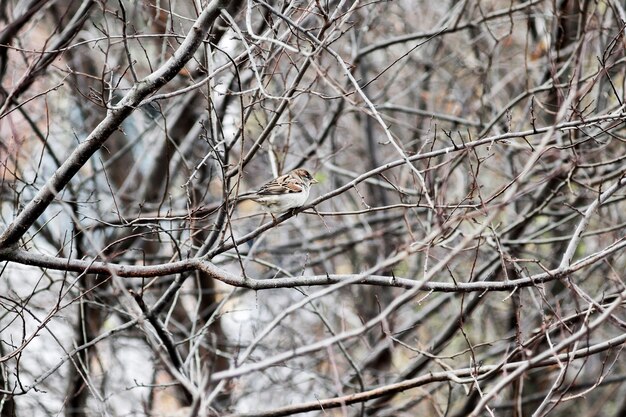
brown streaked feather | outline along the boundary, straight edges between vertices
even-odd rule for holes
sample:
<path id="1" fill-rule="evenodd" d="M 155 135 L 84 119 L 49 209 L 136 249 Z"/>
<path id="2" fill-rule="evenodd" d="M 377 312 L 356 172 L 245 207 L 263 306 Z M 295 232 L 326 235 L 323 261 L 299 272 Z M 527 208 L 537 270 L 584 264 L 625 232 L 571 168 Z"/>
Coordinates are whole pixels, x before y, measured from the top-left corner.
<path id="1" fill-rule="evenodd" d="M 298 193 L 303 191 L 302 187 L 293 181 L 289 174 L 281 176 L 260 187 L 256 194 L 261 195 L 274 195 L 283 194 L 287 190 L 288 193 Z"/>
<path id="2" fill-rule="evenodd" d="M 291 171 L 301 177 L 305 178 L 309 178 L 310 176 L 309 172 L 306 169 L 300 168 Z"/>
<path id="3" fill-rule="evenodd" d="M 302 192 L 303 190 L 302 186 L 297 184 L 293 182 L 288 182 L 284 183 L 284 185 L 288 190 L 289 188 L 289 193 L 295 193 Z"/>
<path id="4" fill-rule="evenodd" d="M 275 195 L 284 194 L 286 190 L 289 193 L 295 193 L 302 192 L 302 188 L 296 184 L 288 183 L 284 183 L 280 185 L 278 184 L 268 184 L 260 188 L 256 193 L 258 195 Z"/>

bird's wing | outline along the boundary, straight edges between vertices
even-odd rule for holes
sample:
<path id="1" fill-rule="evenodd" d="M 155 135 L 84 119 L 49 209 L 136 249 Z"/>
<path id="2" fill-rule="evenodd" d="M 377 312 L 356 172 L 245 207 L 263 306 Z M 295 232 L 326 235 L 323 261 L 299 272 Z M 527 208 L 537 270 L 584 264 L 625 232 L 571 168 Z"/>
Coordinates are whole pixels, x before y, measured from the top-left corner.
<path id="1" fill-rule="evenodd" d="M 256 193 L 258 195 L 275 195 L 287 193 L 299 193 L 303 191 L 302 186 L 296 183 L 289 175 L 284 175 L 273 180 L 269 182 L 262 186 Z"/>

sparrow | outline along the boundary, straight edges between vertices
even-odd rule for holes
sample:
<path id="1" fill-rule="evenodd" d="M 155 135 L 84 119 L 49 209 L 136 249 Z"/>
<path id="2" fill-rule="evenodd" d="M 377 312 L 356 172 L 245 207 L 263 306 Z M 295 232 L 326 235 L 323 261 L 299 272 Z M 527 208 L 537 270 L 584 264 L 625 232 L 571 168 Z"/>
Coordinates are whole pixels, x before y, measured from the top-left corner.
<path id="1" fill-rule="evenodd" d="M 303 206 L 308 198 L 311 185 L 319 182 L 305 169 L 300 168 L 278 177 L 261 186 L 257 191 L 242 194 L 237 198 L 238 202 L 245 200 L 252 200 L 259 204 L 273 216 Z"/>

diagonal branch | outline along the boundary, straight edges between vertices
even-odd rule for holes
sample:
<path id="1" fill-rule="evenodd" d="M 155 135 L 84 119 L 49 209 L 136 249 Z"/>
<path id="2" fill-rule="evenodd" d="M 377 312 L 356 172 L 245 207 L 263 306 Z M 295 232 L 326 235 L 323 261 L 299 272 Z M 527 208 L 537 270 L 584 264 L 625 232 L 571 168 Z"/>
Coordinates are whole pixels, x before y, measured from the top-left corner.
<path id="1" fill-rule="evenodd" d="M 4 232 L 0 236 L 0 248 L 6 248 L 17 244 L 19 240 L 50 204 L 58 193 L 63 189 L 90 158 L 105 142 L 108 138 L 135 109 L 138 104 L 145 98 L 156 91 L 176 76 L 183 67 L 192 57 L 202 42 L 213 23 L 220 14 L 220 10 L 229 4 L 227 0 L 212 0 L 207 7 L 203 10 L 179 48 L 175 52 L 173 56 L 161 67 L 137 83 L 133 87 L 117 106 L 112 107 L 107 115 L 85 140 L 77 147 L 63 164 L 57 170 L 40 190 L 32 201 L 28 203 Z"/>

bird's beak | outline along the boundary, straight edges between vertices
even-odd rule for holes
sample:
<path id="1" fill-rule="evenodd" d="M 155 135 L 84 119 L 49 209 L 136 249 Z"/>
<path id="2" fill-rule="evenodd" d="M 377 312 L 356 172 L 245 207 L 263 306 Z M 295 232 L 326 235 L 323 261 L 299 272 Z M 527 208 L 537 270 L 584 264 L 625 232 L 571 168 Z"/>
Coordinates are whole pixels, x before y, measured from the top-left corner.
<path id="1" fill-rule="evenodd" d="M 313 177 L 310 183 L 312 184 L 315 184 L 320 183 L 314 178 Z"/>

